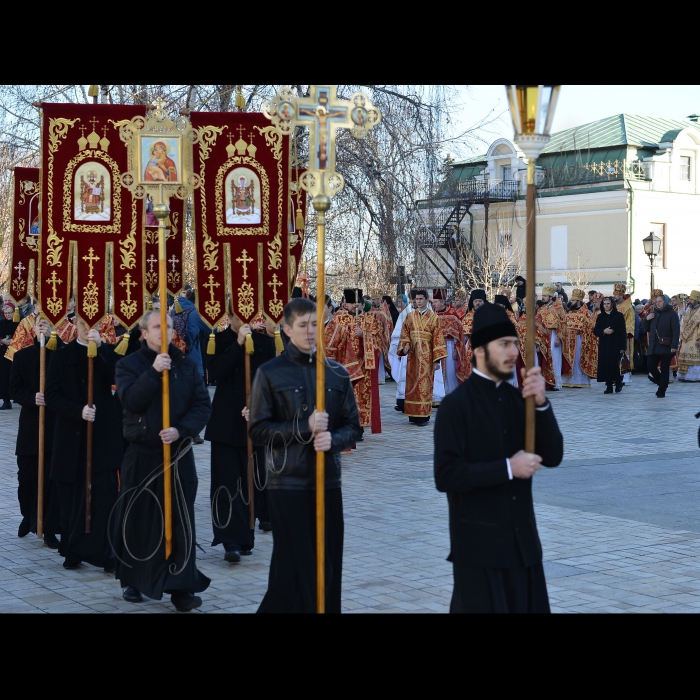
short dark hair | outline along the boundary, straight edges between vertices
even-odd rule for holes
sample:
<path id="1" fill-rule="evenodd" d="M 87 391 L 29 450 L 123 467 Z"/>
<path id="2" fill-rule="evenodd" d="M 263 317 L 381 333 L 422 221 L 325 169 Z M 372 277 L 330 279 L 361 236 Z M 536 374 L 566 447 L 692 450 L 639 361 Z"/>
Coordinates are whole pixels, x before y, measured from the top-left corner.
<path id="1" fill-rule="evenodd" d="M 302 297 L 303 298 L 295 298 L 288 302 L 284 308 L 283 315 L 284 324 L 288 325 L 291 327 L 296 317 L 310 313 L 316 312 L 316 304 L 310 300 Z"/>

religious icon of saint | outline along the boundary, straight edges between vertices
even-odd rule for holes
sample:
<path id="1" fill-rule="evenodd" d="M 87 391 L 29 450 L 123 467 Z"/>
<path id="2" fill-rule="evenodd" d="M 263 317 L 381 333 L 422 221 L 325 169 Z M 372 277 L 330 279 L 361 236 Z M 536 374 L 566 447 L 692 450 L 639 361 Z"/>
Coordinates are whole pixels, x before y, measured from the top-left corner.
<path id="1" fill-rule="evenodd" d="M 178 179 L 177 168 L 174 160 L 169 157 L 167 145 L 161 141 L 154 143 L 150 150 L 150 158 L 147 163 L 144 176 L 145 181 L 155 181 L 176 182 Z"/>
<path id="2" fill-rule="evenodd" d="M 280 106 L 280 117 L 285 120 L 290 120 L 292 117 L 291 107 L 289 103 L 285 102 Z"/>
<path id="3" fill-rule="evenodd" d="M 39 230 L 40 223 L 39 218 L 39 216 L 36 216 L 32 222 L 30 228 L 30 235 L 33 235 L 38 236 L 40 231 Z"/>
<path id="4" fill-rule="evenodd" d="M 362 107 L 358 106 L 352 110 L 351 118 L 354 123 L 358 125 L 363 125 L 365 122 L 367 117 L 366 110 Z"/>
<path id="5" fill-rule="evenodd" d="M 255 188 L 253 182 L 248 184 L 245 177 L 239 177 L 238 184 L 234 186 L 233 194 L 234 204 L 234 210 L 236 214 L 241 215 L 252 214 L 254 207 L 254 192 Z"/>
<path id="6" fill-rule="evenodd" d="M 92 170 L 87 173 L 87 180 L 81 177 L 82 199 L 82 210 L 87 213 L 96 213 L 102 210 L 104 178 L 98 180 L 96 172 Z"/>

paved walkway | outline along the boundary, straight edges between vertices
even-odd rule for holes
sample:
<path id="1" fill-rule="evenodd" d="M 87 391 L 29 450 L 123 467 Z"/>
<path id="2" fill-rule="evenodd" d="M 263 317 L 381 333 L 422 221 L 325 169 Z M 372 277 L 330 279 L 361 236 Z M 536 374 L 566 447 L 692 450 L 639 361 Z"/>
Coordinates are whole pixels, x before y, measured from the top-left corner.
<path id="1" fill-rule="evenodd" d="M 665 400 L 657 400 L 647 379 L 637 376 L 620 395 L 603 396 L 601 384 L 591 389 L 569 389 L 550 395 L 565 438 L 565 461 L 560 469 L 542 470 L 535 479 L 536 510 L 544 549 L 550 599 L 554 612 L 693 612 L 700 609 L 700 521 L 694 516 L 700 479 L 695 476 L 700 457 L 693 414 L 700 409 L 700 386 L 672 384 Z M 346 529 L 342 607 L 348 612 L 447 612 L 451 593 L 451 567 L 445 560 L 449 549 L 446 499 L 434 489 L 432 474 L 432 425 L 419 429 L 393 410 L 395 384 L 381 386 L 383 434 L 368 435 L 357 451 L 343 459 L 343 487 Z M 168 599 L 133 605 L 122 600 L 118 581 L 89 565 L 68 572 L 61 567 L 62 559 L 33 536 L 16 538 L 20 518 L 17 504 L 14 447 L 19 409 L 0 413 L 0 612 L 114 612 L 147 613 L 174 612 Z M 209 514 L 209 444 L 194 447 L 200 480 L 196 517 L 197 537 L 205 552 L 197 551 L 198 566 L 213 580 L 199 612 L 254 612 L 265 592 L 273 536 L 257 532 L 255 552 L 238 564 L 226 564 L 221 547 L 211 548 L 211 524 Z"/>

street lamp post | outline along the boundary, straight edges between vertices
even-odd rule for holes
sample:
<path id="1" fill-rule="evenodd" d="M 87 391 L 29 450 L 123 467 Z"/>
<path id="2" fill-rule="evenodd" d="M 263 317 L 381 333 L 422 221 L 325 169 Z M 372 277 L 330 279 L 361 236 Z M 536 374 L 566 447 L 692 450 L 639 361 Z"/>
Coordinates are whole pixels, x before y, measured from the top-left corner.
<path id="1" fill-rule="evenodd" d="M 560 89 L 560 85 L 505 85 L 515 134 L 514 141 L 528 159 L 526 207 L 527 233 L 526 274 L 526 365 L 527 371 L 535 365 L 535 287 L 536 277 L 535 172 L 535 164 L 539 155 L 550 139 L 551 126 Z M 525 451 L 535 453 L 535 396 L 526 398 L 526 424 Z"/>
<path id="2" fill-rule="evenodd" d="M 651 277 L 650 282 L 652 291 L 655 288 L 653 268 L 656 256 L 659 254 L 662 242 L 663 241 L 652 232 L 650 232 L 650 235 L 643 239 L 644 250 L 646 255 L 649 257 L 651 270 Z"/>

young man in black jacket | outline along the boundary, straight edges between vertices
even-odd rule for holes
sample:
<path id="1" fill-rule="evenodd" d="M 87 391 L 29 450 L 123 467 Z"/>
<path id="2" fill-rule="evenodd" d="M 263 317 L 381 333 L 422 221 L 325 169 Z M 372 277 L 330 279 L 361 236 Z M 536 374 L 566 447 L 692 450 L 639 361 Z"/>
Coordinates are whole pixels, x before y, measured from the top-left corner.
<path id="1" fill-rule="evenodd" d="M 253 330 L 250 325 L 241 323 L 229 309 L 230 326 L 216 335 L 216 353 L 208 362 L 209 378 L 217 383 L 212 405 L 212 413 L 203 439 L 211 441 L 211 485 L 210 496 L 214 537 L 212 545 L 224 544 L 226 562 L 239 562 L 241 555 L 251 554 L 254 543 L 254 533 L 250 526 L 248 501 L 249 497 L 248 476 L 247 424 L 241 412 L 246 405 L 245 340 L 247 335 L 251 335 L 254 351 L 250 358 L 251 383 L 260 365 L 276 357 L 275 345 L 269 331 L 274 335 L 274 326 L 269 322 Z M 266 490 L 258 490 L 266 483 L 264 449 L 256 446 L 254 453 L 254 511 L 262 530 L 270 530 L 266 499 Z"/>
<path id="2" fill-rule="evenodd" d="M 274 544 L 270 567 L 268 590 L 257 612 L 312 613 L 316 608 L 316 534 L 315 475 L 316 452 L 325 452 L 326 554 L 325 594 L 326 612 L 340 614 L 343 540 L 343 520 L 340 453 L 354 444 L 362 434 L 354 392 L 346 369 L 336 362 L 327 359 L 325 372 L 326 390 L 326 411 L 318 413 L 314 408 L 316 392 L 316 347 L 317 327 L 316 305 L 308 299 L 294 299 L 285 307 L 283 330 L 290 340 L 284 353 L 259 368 L 252 388 L 249 431 L 254 444 L 266 445 L 268 472 L 268 505 L 273 531 Z"/>
<path id="3" fill-rule="evenodd" d="M 114 515 L 116 575 L 124 587 L 123 596 L 128 602 L 142 602 L 142 594 L 160 601 L 164 592 L 171 594 L 171 600 L 178 612 L 186 612 L 200 606 L 203 600 L 194 594 L 206 590 L 211 581 L 196 568 L 194 505 L 198 482 L 191 441 L 204 428 L 211 413 L 209 394 L 196 363 L 170 343 L 168 353 L 161 353 L 160 312 L 150 310 L 139 323 L 143 339 L 140 351 L 125 357 L 117 363 L 116 376 L 117 391 L 124 410 L 124 436 L 130 444 L 121 467 L 122 485 L 119 505 Z M 163 444 L 171 444 L 173 545 L 170 557 L 166 560 L 162 515 L 164 487 L 163 470 Z M 162 407 L 162 373 L 169 369 L 170 428 L 163 430 Z M 168 341 L 172 339 L 172 319 L 168 316 Z"/>
<path id="4" fill-rule="evenodd" d="M 18 470 L 18 500 L 23 519 L 19 527 L 18 536 L 23 537 L 30 532 L 37 533 L 38 497 L 39 412 L 39 406 L 46 406 L 44 394 L 40 392 L 40 335 L 48 340 L 52 329 L 48 321 L 37 314 L 34 326 L 35 339 L 33 345 L 17 352 L 13 358 L 10 380 L 10 393 L 13 400 L 22 407 L 19 419 L 16 447 Z M 43 535 L 44 544 L 52 549 L 58 549 L 59 543 L 56 535 L 60 534 L 60 512 L 55 484 L 49 477 L 53 445 L 54 427 L 57 415 L 52 411 L 45 409 L 44 456 Z M 47 368 L 53 351 L 45 349 L 46 368 Z M 59 347 L 63 346 L 62 341 L 58 340 Z"/>
<path id="5" fill-rule="evenodd" d="M 453 564 L 454 588 L 450 611 L 454 613 L 544 613 L 550 611 L 542 560 L 542 550 L 537 530 L 532 498 L 532 478 L 541 465 L 555 467 L 563 458 L 563 439 L 545 392 L 545 382 L 539 367 L 531 368 L 524 378 L 522 390 L 509 385 L 518 355 L 518 338 L 504 309 L 488 302 L 475 312 L 471 340 L 475 365 L 469 378 L 457 389 L 445 397 L 437 414 L 434 438 L 434 469 L 437 489 L 448 494 L 451 549 L 448 559 Z M 526 396 L 534 396 L 536 405 L 536 454 L 524 452 Z"/>

